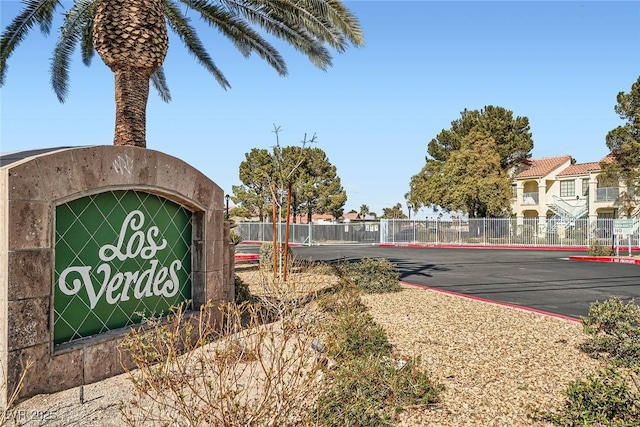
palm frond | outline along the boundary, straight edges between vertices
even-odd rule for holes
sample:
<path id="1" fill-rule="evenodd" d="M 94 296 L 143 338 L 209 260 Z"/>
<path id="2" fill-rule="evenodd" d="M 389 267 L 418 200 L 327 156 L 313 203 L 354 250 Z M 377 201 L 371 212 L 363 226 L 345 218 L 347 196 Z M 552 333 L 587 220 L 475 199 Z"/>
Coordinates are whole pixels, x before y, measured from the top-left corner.
<path id="1" fill-rule="evenodd" d="M 324 14 L 324 10 L 328 8 L 323 0 L 312 3 L 317 9 L 310 8 L 305 1 L 277 0 L 221 0 L 227 8 L 248 21 L 262 28 L 268 33 L 273 35 L 292 45 L 298 51 L 306 55 L 313 64 L 319 68 L 325 70 L 332 65 L 332 58 L 330 52 L 323 46 L 324 42 L 333 47 L 340 53 L 347 48 L 347 41 L 340 28 L 335 26 Z M 356 21 L 355 28 L 352 32 L 358 32 L 359 28 Z"/>
<path id="2" fill-rule="evenodd" d="M 215 64 L 197 35 L 195 29 L 190 25 L 189 21 L 180 10 L 177 4 L 172 0 L 165 1 L 165 15 L 172 30 L 178 35 L 189 51 L 214 77 L 224 89 L 230 88 L 230 84 L 219 68 Z"/>
<path id="3" fill-rule="evenodd" d="M 205 0 L 181 0 L 184 4 L 200 13 L 203 20 L 209 25 L 220 30 L 222 34 L 229 38 L 245 57 L 254 52 L 268 63 L 281 75 L 287 75 L 287 70 L 286 63 L 278 51 L 244 21 L 235 14 L 229 12 L 224 10 L 220 7 Z"/>
<path id="4" fill-rule="evenodd" d="M 87 12 L 87 20 L 86 24 L 83 29 L 82 34 L 80 48 L 81 56 L 83 64 L 87 67 L 91 65 L 92 58 L 93 58 L 96 52 L 93 45 L 93 33 L 92 29 L 93 25 L 93 21 L 95 16 L 95 7 L 96 5 L 95 0 L 90 0 L 91 3 L 90 8 Z"/>
<path id="5" fill-rule="evenodd" d="M 261 4 L 263 10 L 268 10 L 270 14 L 291 28 L 295 29 L 299 32 L 306 33 L 314 40 L 319 43 L 327 43 L 335 49 L 340 52 L 344 51 L 347 46 L 346 39 L 339 28 L 336 28 L 331 18 L 326 13 L 330 8 L 326 7 L 325 0 L 311 1 L 271 0 L 264 2 L 257 0 L 252 0 L 253 3 Z"/>
<path id="6" fill-rule="evenodd" d="M 0 86 L 4 85 L 7 67 L 7 61 L 15 49 L 23 40 L 35 24 L 39 24 L 41 31 L 46 33 L 50 30 L 52 15 L 60 4 L 60 0 L 23 0 L 24 7 L 18 15 L 5 30 L 0 37 Z"/>
<path id="7" fill-rule="evenodd" d="M 87 30 L 87 25 L 90 27 L 95 10 L 94 5 L 94 0 L 78 0 L 70 10 L 65 14 L 64 23 L 60 30 L 60 35 L 55 47 L 51 64 L 51 85 L 60 103 L 64 103 L 68 92 L 68 87 L 69 67 L 71 56 L 77 45 L 82 39 Z"/>
<path id="8" fill-rule="evenodd" d="M 162 101 L 167 102 L 171 101 L 171 96 L 166 80 L 163 68 L 161 66 L 156 73 L 151 76 L 151 82 L 157 91 Z"/>
<path id="9" fill-rule="evenodd" d="M 358 20 L 344 4 L 338 0 L 306 0 L 310 7 L 317 11 L 320 16 L 325 16 L 327 20 L 331 23 L 333 27 L 338 29 L 354 46 L 364 46 L 364 35 Z"/>

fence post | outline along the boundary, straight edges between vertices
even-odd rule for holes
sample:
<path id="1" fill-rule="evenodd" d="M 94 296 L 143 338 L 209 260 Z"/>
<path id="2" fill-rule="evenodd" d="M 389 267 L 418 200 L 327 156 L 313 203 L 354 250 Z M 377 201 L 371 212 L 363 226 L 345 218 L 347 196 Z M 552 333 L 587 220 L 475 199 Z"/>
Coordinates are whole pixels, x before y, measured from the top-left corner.
<path id="1" fill-rule="evenodd" d="M 482 226 L 483 240 L 483 244 L 486 246 L 488 242 L 487 241 L 487 229 L 486 218 L 483 218 L 482 220 L 483 228 Z"/>

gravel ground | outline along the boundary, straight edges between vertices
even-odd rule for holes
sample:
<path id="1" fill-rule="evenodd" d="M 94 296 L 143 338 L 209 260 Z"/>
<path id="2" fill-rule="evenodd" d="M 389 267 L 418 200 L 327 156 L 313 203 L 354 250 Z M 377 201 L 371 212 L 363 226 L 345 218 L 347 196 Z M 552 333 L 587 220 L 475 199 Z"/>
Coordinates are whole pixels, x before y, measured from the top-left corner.
<path id="1" fill-rule="evenodd" d="M 368 295 L 363 298 L 375 320 L 384 327 L 390 340 L 398 351 L 410 356 L 420 356 L 424 367 L 432 373 L 433 378 L 445 386 L 440 403 L 426 412 L 409 412 L 402 424 L 406 426 L 543 426 L 548 423 L 533 420 L 531 416 L 536 409 L 546 410 L 560 407 L 563 402 L 563 391 L 571 380 L 582 378 L 599 367 L 598 363 L 577 349 L 578 345 L 586 338 L 579 323 L 454 296 L 431 290 L 404 287 L 403 292 L 381 295 Z"/>
<path id="2" fill-rule="evenodd" d="M 571 380 L 582 378 L 599 367 L 598 363 L 579 351 L 576 347 L 586 338 L 578 323 L 450 295 L 431 290 L 405 287 L 401 292 L 381 295 L 367 295 L 362 298 L 377 322 L 384 327 L 395 349 L 406 356 L 420 356 L 423 366 L 430 371 L 434 379 L 445 386 L 440 403 L 425 411 L 413 410 L 403 413 L 402 426 L 543 426 L 547 424 L 530 418 L 535 410 L 559 408 L 563 401 L 563 390 Z M 122 375 L 83 387 L 84 403 L 80 403 L 80 389 L 76 388 L 53 394 L 36 396 L 18 405 L 9 415 L 21 423 L 10 421 L 7 425 L 51 426 L 123 426 L 119 408 L 121 402 L 133 397 L 132 387 L 126 375 Z M 250 271 L 238 272 L 254 289 L 259 277 Z M 318 283 L 317 279 L 310 279 L 309 283 Z"/>

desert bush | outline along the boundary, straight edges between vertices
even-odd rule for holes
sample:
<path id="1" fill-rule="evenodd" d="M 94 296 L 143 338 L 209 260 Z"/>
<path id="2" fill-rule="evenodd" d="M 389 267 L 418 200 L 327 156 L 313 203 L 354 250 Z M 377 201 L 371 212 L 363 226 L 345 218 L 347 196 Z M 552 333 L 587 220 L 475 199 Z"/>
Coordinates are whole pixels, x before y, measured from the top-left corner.
<path id="1" fill-rule="evenodd" d="M 350 311 L 355 313 L 365 312 L 367 309 L 360 297 L 363 292 L 354 286 L 341 286 L 334 291 L 324 294 L 319 298 L 317 300 L 318 306 L 325 312 L 334 315 L 341 313 Z"/>
<path id="2" fill-rule="evenodd" d="M 612 256 L 613 254 L 613 250 L 610 246 L 606 246 L 596 242 L 597 243 L 592 243 L 588 250 L 588 254 L 592 256 Z"/>
<path id="3" fill-rule="evenodd" d="M 367 308 L 362 302 L 360 296 L 362 291 L 352 285 L 343 287 L 335 292 L 324 295 L 318 299 L 318 306 L 330 316 L 321 324 L 317 335 L 321 336 L 326 345 L 329 357 L 335 360 L 343 360 L 370 356 L 385 357 L 390 355 L 392 347 L 383 328 L 376 323 L 371 315 L 367 312 Z"/>
<path id="4" fill-rule="evenodd" d="M 263 242 L 260 247 L 260 258 L 259 265 L 261 270 L 268 271 L 273 271 L 273 244 L 270 242 Z M 294 257 L 290 247 L 288 247 L 288 253 L 287 260 L 288 268 L 291 268 L 294 262 Z M 277 258 L 278 265 L 279 267 L 281 262 L 284 267 L 284 246 L 282 246 L 277 255 L 280 258 Z"/>
<path id="5" fill-rule="evenodd" d="M 615 363 L 627 366 L 638 365 L 640 361 L 640 307 L 632 300 L 626 303 L 619 297 L 613 297 L 604 302 L 596 302 L 591 304 L 588 316 L 582 319 L 583 329 L 590 337 L 581 346 L 582 350 L 596 357 L 603 357 Z"/>
<path id="6" fill-rule="evenodd" d="M 426 407 L 434 402 L 440 389 L 419 366 L 419 360 L 407 360 L 392 353 L 392 347 L 383 328 L 376 323 L 361 300 L 362 290 L 352 284 L 348 284 L 318 299 L 318 306 L 329 318 L 319 324 L 316 331 L 323 343 L 324 355 L 333 362 L 325 374 L 325 390 L 319 398 L 313 414 L 313 422 L 318 426 L 393 426 L 397 414 L 405 407 Z"/>
<path id="7" fill-rule="evenodd" d="M 376 259 L 370 258 L 366 258 L 356 262 L 341 262 L 336 267 L 339 276 L 345 282 L 354 284 L 368 294 L 392 292 L 399 291 L 401 288 L 399 284 L 399 275 L 394 264 L 388 260 L 383 258 Z"/>
<path id="8" fill-rule="evenodd" d="M 250 301 L 253 299 L 248 285 L 237 275 L 234 274 L 234 298 L 236 303 L 239 304 Z"/>
<path id="9" fill-rule="evenodd" d="M 275 275 L 263 270 L 256 271 L 253 277 L 252 289 L 254 289 L 254 300 L 267 311 L 273 312 L 275 317 L 281 317 L 292 310 L 302 307 L 331 288 L 336 280 L 334 276 L 310 273 L 314 269 L 305 263 L 296 260 L 291 263 L 290 272 L 285 281 L 284 275 Z"/>
<path id="10" fill-rule="evenodd" d="M 222 321 L 212 326 L 208 319 L 213 307 L 205 306 L 198 315 L 190 316 L 180 309 L 168 319 L 152 319 L 147 322 L 147 328 L 134 328 L 124 340 L 122 350 L 133 359 L 136 369 L 128 372 L 134 386 L 135 396 L 130 402 L 123 402 L 122 409 L 123 418 L 129 426 L 136 426 L 151 422 L 158 425 L 279 426 L 305 425 L 321 386 L 318 374 L 322 367 L 311 349 L 311 338 L 305 332 L 304 319 L 293 315 L 265 325 L 261 310 L 252 304 L 220 306 L 223 316 Z"/>
<path id="11" fill-rule="evenodd" d="M 176 309 L 175 314 L 163 319 L 147 319 L 146 327 L 134 328 L 125 339 L 122 347 L 137 369 L 128 371 L 136 392 L 133 399 L 122 404 L 121 410 L 126 424 L 132 426 L 145 424 L 160 425 L 277 426 L 331 425 L 374 426 L 392 424 L 397 413 L 405 407 L 426 406 L 436 399 L 438 388 L 420 368 L 418 361 L 392 356 L 392 348 L 383 329 L 375 323 L 360 298 L 362 291 L 354 285 L 327 287 L 313 281 L 280 280 L 262 272 L 262 283 L 252 283 L 251 290 L 265 288 L 253 295 L 250 302 L 222 305 L 219 312 L 210 306 L 204 306 L 199 314 Z M 221 320 L 212 325 L 208 316 L 222 312 Z"/>
<path id="12" fill-rule="evenodd" d="M 440 388 L 434 384 L 426 373 L 420 369 L 416 360 L 391 359 L 370 355 L 366 357 L 357 357 L 346 361 L 327 373 L 326 381 L 327 387 L 319 398 L 313 414 L 313 420 L 317 426 L 391 426 L 398 413 L 408 406 L 427 406 L 435 402 Z"/>
<path id="13" fill-rule="evenodd" d="M 567 388 L 566 392 L 567 400 L 562 410 L 558 413 L 549 414 L 544 418 L 556 425 L 563 426 L 596 426 L 623 427 L 640 426 L 640 397 L 636 386 L 632 386 L 629 379 L 612 366 L 589 376 L 586 380 L 574 381 Z"/>
<path id="14" fill-rule="evenodd" d="M 582 319 L 583 329 L 589 337 L 579 348 L 596 358 L 602 359 L 607 362 L 607 367 L 583 380 L 571 382 L 566 390 L 566 401 L 564 407 L 558 412 L 549 412 L 543 418 L 557 425 L 564 426 L 640 426 L 640 400 L 638 372 L 640 368 L 640 308 L 632 301 L 625 303 L 618 297 L 613 297 L 603 302 L 595 302 L 591 304 L 588 315 Z"/>
<path id="15" fill-rule="evenodd" d="M 336 317 L 327 324 L 327 335 L 326 340 L 329 353 L 332 358 L 337 360 L 341 360 L 373 356 L 380 357 L 387 356 L 391 353 L 392 347 L 383 328 L 379 325 L 375 323 L 372 317 L 369 313 L 360 311 L 350 311 L 346 310 L 338 313 Z"/>

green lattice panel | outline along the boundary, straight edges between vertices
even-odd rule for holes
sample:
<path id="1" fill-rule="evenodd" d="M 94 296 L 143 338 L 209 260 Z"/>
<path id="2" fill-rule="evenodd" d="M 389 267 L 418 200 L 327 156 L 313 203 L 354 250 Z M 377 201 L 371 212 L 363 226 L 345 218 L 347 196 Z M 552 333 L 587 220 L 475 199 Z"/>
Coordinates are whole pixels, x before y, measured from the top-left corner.
<path id="1" fill-rule="evenodd" d="M 191 259 L 192 213 L 174 202 L 152 194 L 134 191 L 112 191 L 82 198 L 56 207 L 54 307 L 54 343 L 59 344 L 140 322 L 143 316 L 166 314 L 171 307 L 191 298 Z"/>

